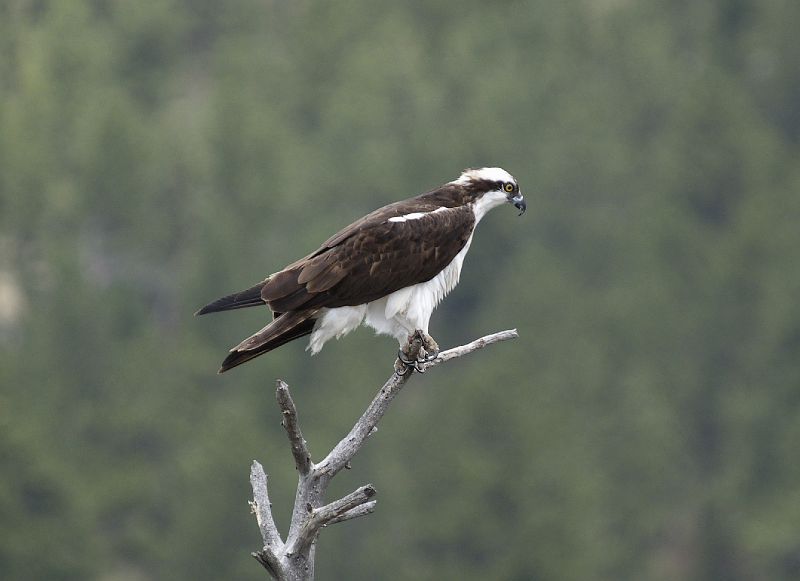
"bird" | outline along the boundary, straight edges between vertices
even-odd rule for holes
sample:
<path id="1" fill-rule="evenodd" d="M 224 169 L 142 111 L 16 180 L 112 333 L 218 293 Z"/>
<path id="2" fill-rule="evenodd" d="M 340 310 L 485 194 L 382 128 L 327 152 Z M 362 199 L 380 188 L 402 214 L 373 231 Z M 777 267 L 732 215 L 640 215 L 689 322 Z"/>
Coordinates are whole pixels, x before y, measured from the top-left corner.
<path id="1" fill-rule="evenodd" d="M 456 179 L 425 193 L 381 207 L 334 234 L 316 250 L 249 288 L 217 299 L 198 310 L 197 315 L 265 305 L 271 310 L 273 318 L 266 326 L 231 349 L 218 371 L 222 373 L 299 338 L 310 335 L 307 350 L 316 355 L 331 338 L 338 339 L 365 323 L 379 334 L 393 336 L 400 344 L 395 369 L 401 376 L 411 369 L 424 372 L 421 362 L 432 361 L 439 353 L 438 343 L 428 334 L 431 315 L 438 304 L 458 283 L 465 257 L 471 245 L 476 226 L 489 211 L 504 204 L 514 205 L 522 216 L 527 206 L 516 179 L 501 167 L 466 168 Z M 409 344 L 415 333 L 423 344 L 416 359 L 410 357 Z"/>

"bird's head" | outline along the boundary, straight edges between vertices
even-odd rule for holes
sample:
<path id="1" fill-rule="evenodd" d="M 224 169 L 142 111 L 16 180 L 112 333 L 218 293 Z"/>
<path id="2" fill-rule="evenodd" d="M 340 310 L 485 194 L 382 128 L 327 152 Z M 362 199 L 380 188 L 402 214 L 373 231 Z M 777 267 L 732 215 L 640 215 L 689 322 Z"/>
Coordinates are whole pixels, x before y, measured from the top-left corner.
<path id="1" fill-rule="evenodd" d="M 476 217 L 479 221 L 490 209 L 506 203 L 513 204 L 519 211 L 521 216 L 526 210 L 526 203 L 515 178 L 509 173 L 501 168 L 495 167 L 486 167 L 464 170 L 459 178 L 450 183 L 450 185 L 458 186 L 463 192 L 466 201 L 472 204 Z"/>

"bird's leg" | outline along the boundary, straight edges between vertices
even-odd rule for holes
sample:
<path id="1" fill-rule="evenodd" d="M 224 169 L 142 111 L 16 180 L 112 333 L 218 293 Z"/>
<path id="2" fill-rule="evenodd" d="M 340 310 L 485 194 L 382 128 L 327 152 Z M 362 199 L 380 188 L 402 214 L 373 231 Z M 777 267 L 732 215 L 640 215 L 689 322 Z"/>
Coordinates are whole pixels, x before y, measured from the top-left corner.
<path id="1" fill-rule="evenodd" d="M 440 351 L 439 346 L 433 338 L 422 330 L 417 330 L 410 335 L 407 343 L 399 349 L 397 359 L 395 363 L 395 370 L 398 375 L 402 376 L 407 374 L 412 368 L 419 373 L 425 373 L 426 369 L 425 364 L 435 360 Z"/>
<path id="2" fill-rule="evenodd" d="M 415 331 L 413 334 L 409 335 L 408 340 L 398 351 L 397 359 L 395 363 L 395 371 L 400 376 L 405 376 L 412 368 L 420 373 L 424 373 L 425 369 L 421 366 L 420 353 L 424 340 L 422 331 Z"/>

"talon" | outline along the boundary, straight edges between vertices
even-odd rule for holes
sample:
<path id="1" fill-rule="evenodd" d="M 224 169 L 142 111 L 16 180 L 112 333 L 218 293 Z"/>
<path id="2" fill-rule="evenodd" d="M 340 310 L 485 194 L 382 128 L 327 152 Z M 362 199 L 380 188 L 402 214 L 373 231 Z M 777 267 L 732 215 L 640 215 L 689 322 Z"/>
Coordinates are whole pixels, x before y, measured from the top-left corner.
<path id="1" fill-rule="evenodd" d="M 413 365 L 407 365 L 403 363 L 399 366 L 395 364 L 395 373 L 400 377 L 402 377 L 408 374 L 411 369 L 412 369 Z"/>
<path id="2" fill-rule="evenodd" d="M 429 363 L 437 359 L 439 355 L 440 351 L 437 349 L 429 353 L 426 353 L 426 356 L 421 360 L 425 363 Z"/>
<path id="3" fill-rule="evenodd" d="M 414 361 L 408 358 L 406 353 L 401 349 L 399 349 L 397 355 L 398 360 L 408 366 L 413 365 Z"/>
<path id="4" fill-rule="evenodd" d="M 426 372 L 425 364 L 424 360 L 417 360 L 413 362 L 413 367 L 418 373 L 423 374 Z"/>
<path id="5" fill-rule="evenodd" d="M 395 373 L 400 377 L 402 377 L 409 373 L 409 372 L 414 366 L 414 362 L 406 357 L 406 355 L 401 349 L 398 350 L 397 359 L 394 366 L 395 368 Z"/>

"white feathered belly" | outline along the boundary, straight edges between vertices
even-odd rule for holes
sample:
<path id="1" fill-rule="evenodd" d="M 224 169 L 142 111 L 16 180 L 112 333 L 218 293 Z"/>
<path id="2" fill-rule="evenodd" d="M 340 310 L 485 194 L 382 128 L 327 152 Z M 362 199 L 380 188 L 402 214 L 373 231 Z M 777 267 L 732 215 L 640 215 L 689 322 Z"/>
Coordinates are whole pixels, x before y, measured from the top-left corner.
<path id="1" fill-rule="evenodd" d="M 334 337 L 338 339 L 358 327 L 362 322 L 371 327 L 379 334 L 385 334 L 395 337 L 401 345 L 407 340 L 409 334 L 418 329 L 428 332 L 429 321 L 433 311 L 440 302 L 459 282 L 463 262 L 472 240 L 471 235 L 465 246 L 444 269 L 429 281 L 401 289 L 367 304 L 329 309 L 323 309 L 321 316 L 316 321 L 307 349 L 316 354 L 321 350 L 325 342 Z"/>

